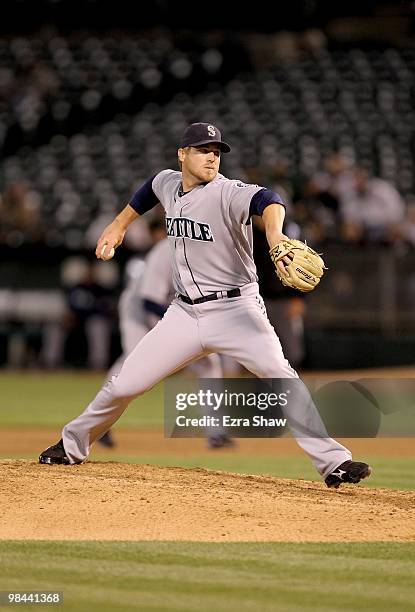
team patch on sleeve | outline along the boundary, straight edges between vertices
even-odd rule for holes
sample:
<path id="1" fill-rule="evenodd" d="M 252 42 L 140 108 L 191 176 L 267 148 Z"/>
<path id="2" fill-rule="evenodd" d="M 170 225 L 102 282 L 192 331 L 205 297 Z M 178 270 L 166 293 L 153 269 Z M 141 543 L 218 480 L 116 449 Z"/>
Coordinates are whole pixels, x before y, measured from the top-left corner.
<path id="1" fill-rule="evenodd" d="M 248 184 L 241 181 L 237 181 L 235 184 L 235 186 L 239 188 L 254 187 L 258 187 L 258 185 Z"/>

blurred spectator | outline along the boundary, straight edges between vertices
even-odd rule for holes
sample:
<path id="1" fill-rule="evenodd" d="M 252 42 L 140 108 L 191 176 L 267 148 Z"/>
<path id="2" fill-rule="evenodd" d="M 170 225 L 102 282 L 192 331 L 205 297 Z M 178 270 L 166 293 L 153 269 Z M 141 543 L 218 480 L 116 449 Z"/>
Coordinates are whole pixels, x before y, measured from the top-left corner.
<path id="1" fill-rule="evenodd" d="M 43 230 L 40 213 L 41 200 L 39 194 L 28 190 L 27 186 L 22 182 L 16 182 L 9 185 L 5 190 L 1 196 L 0 203 L 0 243 L 6 244 L 10 246 L 17 247 L 26 242 L 32 243 L 41 241 L 43 237 Z"/>
<path id="2" fill-rule="evenodd" d="M 397 227 L 402 223 L 405 212 L 405 203 L 396 188 L 386 181 L 379 178 L 370 178 L 366 169 L 356 169 L 354 173 L 353 190 L 346 195 L 342 194 L 340 198 L 342 222 L 342 236 L 345 241 L 352 242 L 362 241 L 377 242 L 390 242 Z"/>
<path id="3" fill-rule="evenodd" d="M 281 31 L 276 33 L 273 37 L 274 56 L 276 62 L 288 63 L 292 63 L 299 59 L 300 53 L 297 34 L 293 32 L 285 31 Z"/>
<path id="4" fill-rule="evenodd" d="M 267 176 L 264 181 L 263 184 L 268 186 L 281 195 L 287 207 L 287 209 L 291 211 L 293 196 L 294 198 L 295 182 L 291 176 L 289 163 L 284 158 L 278 158 L 275 162 L 269 169 L 267 172 Z"/>
<path id="5" fill-rule="evenodd" d="M 312 177 L 306 187 L 306 191 L 307 195 L 317 197 L 326 207 L 337 211 L 340 198 L 347 196 L 353 189 L 354 171 L 350 160 L 339 152 L 331 152 L 323 161 L 323 169 Z"/>
<path id="6" fill-rule="evenodd" d="M 305 53 L 315 57 L 321 56 L 327 48 L 328 41 L 326 36 L 324 32 L 319 29 L 315 28 L 306 30 L 302 33 L 299 33 L 299 46 Z"/>
<path id="7" fill-rule="evenodd" d="M 83 258 L 70 258 L 63 263 L 62 275 L 65 292 L 66 310 L 62 321 L 45 325 L 41 358 L 42 365 L 48 368 L 54 368 L 64 365 L 66 343 L 70 335 L 78 340 L 83 336 L 86 341 L 87 347 L 86 364 L 89 369 L 102 370 L 108 366 L 110 360 L 111 338 L 116 309 L 116 297 L 114 293 L 114 288 L 118 282 L 118 271 L 113 262 L 102 262 L 93 265 Z"/>
<path id="8" fill-rule="evenodd" d="M 310 178 L 304 181 L 302 191 L 300 188 L 300 197 L 295 205 L 295 218 L 301 227 L 305 238 L 313 244 L 338 240 L 338 228 L 340 220 L 340 198 L 351 192 L 353 185 L 353 171 L 350 163 L 340 152 L 333 152 L 324 159 L 322 170 L 317 172 Z"/>

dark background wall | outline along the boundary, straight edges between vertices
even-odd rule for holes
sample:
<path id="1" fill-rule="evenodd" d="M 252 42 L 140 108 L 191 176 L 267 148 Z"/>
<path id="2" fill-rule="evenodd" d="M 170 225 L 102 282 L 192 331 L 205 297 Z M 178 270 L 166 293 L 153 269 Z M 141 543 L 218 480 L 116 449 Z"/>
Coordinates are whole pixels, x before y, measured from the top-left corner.
<path id="1" fill-rule="evenodd" d="M 128 0 L 113 2 L 98 0 L 35 0 L 31 2 L 27 0 L 13 0 L 7 3 L 7 11 L 3 12 L 0 24 L 0 33 L 7 35 L 19 32 L 29 32 L 52 24 L 64 33 L 81 27 L 91 31 L 119 28 L 134 30 L 138 30 L 156 26 L 168 26 L 174 28 L 192 28 L 198 30 L 218 28 L 255 30 L 265 32 L 271 32 L 284 29 L 298 31 L 312 27 L 324 27 L 335 19 L 353 17 L 361 18 L 385 15 L 391 17 L 412 15 L 413 3 L 408 1 L 368 0 L 292 0 L 288 2 L 269 2 L 269 0 L 258 0 L 252 5 L 244 5 L 235 0 L 229 0 L 224 3 L 203 3 L 186 0 L 177 1 L 165 0 L 158 0 L 146 2 L 132 2 Z"/>

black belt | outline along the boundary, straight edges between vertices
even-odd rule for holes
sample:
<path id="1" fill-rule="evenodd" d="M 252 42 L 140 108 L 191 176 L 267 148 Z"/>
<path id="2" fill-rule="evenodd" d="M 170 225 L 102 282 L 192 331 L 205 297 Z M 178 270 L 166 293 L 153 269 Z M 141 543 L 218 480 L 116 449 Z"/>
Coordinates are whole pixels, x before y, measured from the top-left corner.
<path id="1" fill-rule="evenodd" d="M 226 291 L 221 291 L 204 296 L 196 299 L 197 300 L 192 300 L 187 296 L 178 293 L 178 298 L 179 298 L 186 303 L 193 305 L 206 302 L 215 300 L 227 297 L 228 298 L 238 297 L 241 296 L 241 292 L 239 288 Z"/>

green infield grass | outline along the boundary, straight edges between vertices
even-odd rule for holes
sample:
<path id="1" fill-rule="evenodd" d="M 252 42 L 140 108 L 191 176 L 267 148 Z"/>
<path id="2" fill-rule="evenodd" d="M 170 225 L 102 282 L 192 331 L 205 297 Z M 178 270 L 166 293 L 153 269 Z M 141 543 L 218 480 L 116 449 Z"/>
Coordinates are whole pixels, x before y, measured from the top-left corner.
<path id="1" fill-rule="evenodd" d="M 0 425 L 16 425 L 61 427 L 63 423 L 67 422 L 78 416 L 94 397 L 101 387 L 104 381 L 104 377 L 99 375 L 74 371 L 73 372 L 48 374 L 40 372 L 15 373 L 1 372 L 0 377 L 1 400 L 0 405 Z M 127 427 L 151 427 L 163 425 L 163 384 L 161 383 L 145 394 L 143 398 L 135 400 L 118 422 Z"/>
<path id="2" fill-rule="evenodd" d="M 0 577 L 0 591 L 61 591 L 65 599 L 62 605 L 47 609 L 82 612 L 151 611 L 265 611 L 313 610 L 318 611 L 407 611 L 415 609 L 415 591 L 413 577 L 415 573 L 415 544 L 407 543 L 294 544 L 284 543 L 94 542 L 30 542 L 2 541 L 0 545 L 1 570 Z"/>
<path id="3" fill-rule="evenodd" d="M 0 406 L 0 425 L 59 426 L 79 415 L 95 396 L 100 389 L 105 379 L 103 375 L 74 370 L 60 373 L 44 373 L 40 371 L 0 372 L 1 401 Z M 161 382 L 143 396 L 133 401 L 119 421 L 120 426 L 131 427 L 147 427 L 162 426 L 164 421 L 164 383 Z M 383 415 L 380 430 L 385 435 L 415 435 L 415 415 L 413 405 L 410 410 Z M 169 396 L 180 389 L 193 390 L 191 378 L 180 379 L 172 377 L 167 388 Z"/>

